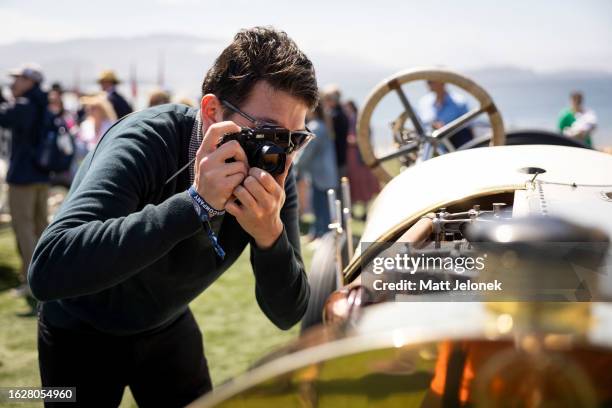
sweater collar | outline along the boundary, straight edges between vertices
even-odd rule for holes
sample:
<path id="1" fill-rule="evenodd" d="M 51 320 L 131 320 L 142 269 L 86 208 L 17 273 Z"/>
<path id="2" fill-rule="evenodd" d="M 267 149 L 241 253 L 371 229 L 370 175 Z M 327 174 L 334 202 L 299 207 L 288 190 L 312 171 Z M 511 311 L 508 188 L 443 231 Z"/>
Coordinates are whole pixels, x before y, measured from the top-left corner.
<path id="1" fill-rule="evenodd" d="M 196 118 L 193 125 L 190 138 L 188 153 L 188 163 L 196 157 L 197 151 L 203 139 L 201 121 L 200 110 L 198 110 L 196 114 Z M 195 175 L 194 172 L 194 167 L 190 165 L 189 169 L 190 179 L 190 184 L 193 184 Z"/>

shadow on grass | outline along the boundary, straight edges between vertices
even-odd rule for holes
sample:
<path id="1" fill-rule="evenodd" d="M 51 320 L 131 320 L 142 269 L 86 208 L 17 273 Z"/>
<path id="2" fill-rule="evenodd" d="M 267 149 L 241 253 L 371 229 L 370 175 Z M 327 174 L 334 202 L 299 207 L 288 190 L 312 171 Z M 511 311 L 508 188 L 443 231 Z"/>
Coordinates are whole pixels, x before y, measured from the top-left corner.
<path id="1" fill-rule="evenodd" d="M 16 246 L 15 238 L 11 229 L 5 225 L 0 225 L 0 293 L 16 287 L 21 283 L 19 277 L 19 270 L 21 263 Z"/>
<path id="2" fill-rule="evenodd" d="M 21 285 L 19 269 L 21 262 L 15 243 L 14 236 L 11 229 L 4 226 L 0 225 L 0 294 L 1 294 Z M 31 317 L 36 315 L 37 301 L 31 296 L 24 297 L 28 307 L 26 311 L 20 311 L 16 313 L 16 317 Z"/>
<path id="3" fill-rule="evenodd" d="M 0 293 L 5 291 L 19 286 L 20 282 L 18 276 L 18 272 L 11 266 L 1 263 L 0 264 Z"/>
<path id="4" fill-rule="evenodd" d="M 308 234 L 310 229 L 313 222 L 313 221 L 312 217 L 302 217 L 299 219 L 299 223 L 300 235 L 304 235 Z"/>
<path id="5" fill-rule="evenodd" d="M 8 291 L 19 286 L 21 283 L 18 277 L 18 272 L 12 267 L 0 263 L 0 293 Z M 26 295 L 24 298 L 28 306 L 28 310 L 15 313 L 16 317 L 32 317 L 37 315 L 37 300 L 30 295 Z"/>
<path id="6" fill-rule="evenodd" d="M 28 310 L 26 311 L 16 313 L 14 314 L 18 317 L 24 318 L 28 318 L 37 316 L 38 305 L 38 301 L 33 297 L 29 295 L 25 297 L 26 302 L 28 306 Z"/>

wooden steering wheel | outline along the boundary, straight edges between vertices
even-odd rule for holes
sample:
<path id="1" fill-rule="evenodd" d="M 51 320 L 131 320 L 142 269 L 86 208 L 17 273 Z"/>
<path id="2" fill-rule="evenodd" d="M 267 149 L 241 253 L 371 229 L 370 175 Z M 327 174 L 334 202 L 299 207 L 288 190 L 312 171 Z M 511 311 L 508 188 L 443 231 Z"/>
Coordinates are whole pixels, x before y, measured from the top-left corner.
<path id="1" fill-rule="evenodd" d="M 449 138 L 465 127 L 474 119 L 484 113 L 488 116 L 492 131 L 491 146 L 503 145 L 505 141 L 505 134 L 503 121 L 501 115 L 489 94 L 480 86 L 468 78 L 448 70 L 433 68 L 418 68 L 400 72 L 379 83 L 369 95 L 363 108 L 359 113 L 357 127 L 357 136 L 359 148 L 364 161 L 371 169 L 381 183 L 386 183 L 396 175 L 383 166 L 383 162 L 402 157 L 405 165 L 410 165 L 420 160 L 427 159 L 435 155 L 454 151 L 455 147 L 449 142 Z M 437 129 L 428 133 L 421 120 L 416 113 L 401 86 L 415 81 L 433 81 L 455 85 L 474 97 L 478 101 L 479 106 Z M 373 112 L 382 99 L 390 92 L 396 93 L 404 109 L 392 125 L 395 142 L 398 147 L 397 151 L 377 157 L 375 154 L 370 127 Z M 409 118 L 414 129 L 410 137 L 402 137 L 404 130 L 404 125 Z"/>

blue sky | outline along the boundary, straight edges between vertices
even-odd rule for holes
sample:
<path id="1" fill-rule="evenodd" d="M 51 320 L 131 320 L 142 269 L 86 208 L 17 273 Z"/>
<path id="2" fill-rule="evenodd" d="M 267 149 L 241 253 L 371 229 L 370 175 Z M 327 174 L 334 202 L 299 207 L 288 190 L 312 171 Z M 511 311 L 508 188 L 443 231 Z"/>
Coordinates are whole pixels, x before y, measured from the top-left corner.
<path id="1" fill-rule="evenodd" d="M 54 0 L 0 0 L 0 45 L 22 40 L 60 40 L 74 38 L 124 35 L 133 36 L 154 33 L 183 33 L 219 39 L 224 45 L 238 28 L 269 23 L 288 32 L 304 50 L 356 57 L 386 67 L 397 68 L 406 66 L 440 64 L 464 68 L 507 65 L 531 68 L 542 71 L 573 69 L 612 71 L 612 0 L 473 1 L 432 0 L 428 1 L 324 1 L 312 0 L 307 2 L 234 0 L 226 1 L 164 0 L 133 1 L 123 0 L 90 1 Z"/>

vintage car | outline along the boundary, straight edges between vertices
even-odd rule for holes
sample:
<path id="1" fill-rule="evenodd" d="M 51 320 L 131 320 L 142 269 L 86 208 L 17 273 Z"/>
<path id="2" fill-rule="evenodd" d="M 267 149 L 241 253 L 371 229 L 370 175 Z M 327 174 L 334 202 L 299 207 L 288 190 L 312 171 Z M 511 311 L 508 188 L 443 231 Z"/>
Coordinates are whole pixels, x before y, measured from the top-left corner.
<path id="1" fill-rule="evenodd" d="M 359 144 L 364 159 L 385 186 L 368 212 L 368 222 L 352 255 L 350 226 L 343 222 L 341 212 L 336 210 L 331 232 L 315 255 L 309 275 L 312 296 L 300 339 L 263 359 L 243 375 L 223 385 L 193 403 L 193 407 L 530 407 L 612 407 L 612 266 L 609 243 L 612 232 L 612 156 L 548 132 L 504 132 L 502 118 L 488 94 L 471 80 L 445 70 L 407 70 L 381 83 L 372 93 L 359 118 Z M 481 106 L 432 133 L 425 131 L 401 86 L 415 79 L 452 83 L 474 95 Z M 381 155 L 374 146 L 369 119 L 376 104 L 388 93 L 396 93 L 405 109 L 392 125 L 397 151 Z M 429 260 L 439 256 L 456 261 L 475 255 L 488 256 L 485 267 L 464 272 L 440 267 L 415 267 L 408 273 L 395 262 L 380 275 L 372 268 L 377 259 L 393 259 L 403 253 Z M 449 141 L 450 137 L 481 113 L 489 116 L 492 134 L 457 150 Z M 456 297 L 452 289 L 438 290 L 430 285 L 413 291 L 397 283 L 431 281 L 469 287 Z M 495 293 L 487 285 L 494 280 L 501 280 L 509 292 Z M 388 290 L 376 292 L 384 282 Z M 408 118 L 414 126 L 405 126 Z"/>

